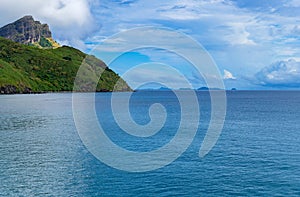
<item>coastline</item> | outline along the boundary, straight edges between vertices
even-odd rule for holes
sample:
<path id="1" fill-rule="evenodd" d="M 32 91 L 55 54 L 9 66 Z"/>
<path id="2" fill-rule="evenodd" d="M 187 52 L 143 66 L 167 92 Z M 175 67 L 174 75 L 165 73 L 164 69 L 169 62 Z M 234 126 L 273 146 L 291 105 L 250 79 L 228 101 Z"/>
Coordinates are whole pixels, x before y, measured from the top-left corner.
<path id="1" fill-rule="evenodd" d="M 130 91 L 126 90 L 122 91 L 113 91 L 105 89 L 97 91 L 75 91 L 71 90 L 61 91 L 32 91 L 31 89 L 27 88 L 24 89 L 24 91 L 20 91 L 15 88 L 8 88 L 4 89 L 3 87 L 0 87 L 0 95 L 22 95 L 33 94 L 31 95 L 37 94 L 41 94 L 58 93 L 88 93 L 95 92 L 99 93 L 116 92 L 136 92 L 134 91 Z M 11 87 L 15 87 L 13 86 L 8 86 Z M 6 87 L 8 87 L 7 85 Z"/>
<path id="2" fill-rule="evenodd" d="M 122 92 L 167 92 L 180 91 L 184 92 L 189 90 L 166 90 L 149 89 L 145 90 L 137 90 L 127 91 L 129 90 L 119 91 L 104 90 L 96 91 L 72 91 L 74 90 L 66 91 L 30 91 L 26 92 L 22 91 L 18 92 L 2 92 L 2 89 L 0 92 L 0 96 L 3 95 L 30 95 L 49 94 L 55 94 L 74 93 L 103 93 Z M 209 92 L 214 91 L 212 92 L 225 91 L 226 93 L 243 92 L 295 92 L 300 91 L 300 90 L 232 90 L 228 89 L 230 90 L 193 90 L 196 92 Z"/>

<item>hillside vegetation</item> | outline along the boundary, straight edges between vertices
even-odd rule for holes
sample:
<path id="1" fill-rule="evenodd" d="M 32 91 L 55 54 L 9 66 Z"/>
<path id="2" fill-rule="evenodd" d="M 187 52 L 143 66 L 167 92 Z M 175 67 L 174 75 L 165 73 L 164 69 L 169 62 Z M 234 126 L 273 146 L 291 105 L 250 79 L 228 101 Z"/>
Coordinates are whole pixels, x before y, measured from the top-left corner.
<path id="1" fill-rule="evenodd" d="M 0 87 L 1 93 L 33 93 L 42 92 L 65 91 L 72 91 L 77 72 L 83 61 L 86 66 L 84 74 L 80 78 L 84 85 L 79 86 L 78 91 L 95 91 L 91 88 L 93 83 L 97 85 L 96 91 L 113 91 L 117 81 L 119 81 L 115 91 L 131 91 L 130 87 L 115 73 L 111 70 L 100 60 L 92 56 L 88 56 L 82 52 L 74 48 L 65 46 L 54 49 L 41 49 L 35 46 L 30 46 L 17 43 L 0 37 Z M 95 74 L 100 72 L 103 72 L 99 81 L 99 83 Z M 89 84 L 85 83 L 88 81 L 90 82 L 92 77 L 93 81 Z"/>

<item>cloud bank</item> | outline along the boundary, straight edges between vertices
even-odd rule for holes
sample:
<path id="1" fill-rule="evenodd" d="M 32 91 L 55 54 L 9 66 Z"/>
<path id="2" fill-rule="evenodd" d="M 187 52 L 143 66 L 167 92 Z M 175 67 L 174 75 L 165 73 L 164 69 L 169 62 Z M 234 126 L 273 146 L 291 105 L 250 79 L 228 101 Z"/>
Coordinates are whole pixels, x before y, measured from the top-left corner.
<path id="1" fill-rule="evenodd" d="M 287 61 L 281 61 L 271 64 L 271 65 L 264 68 L 259 72 L 255 75 L 257 79 L 259 84 L 264 86 L 279 87 L 300 87 L 300 62 L 297 61 L 293 59 L 291 59 Z"/>

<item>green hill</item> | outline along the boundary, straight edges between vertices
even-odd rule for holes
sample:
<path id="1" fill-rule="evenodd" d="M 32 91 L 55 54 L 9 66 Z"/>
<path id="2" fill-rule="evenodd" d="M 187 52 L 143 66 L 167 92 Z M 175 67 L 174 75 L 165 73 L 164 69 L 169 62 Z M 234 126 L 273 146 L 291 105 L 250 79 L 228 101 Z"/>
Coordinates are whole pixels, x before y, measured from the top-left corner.
<path id="1" fill-rule="evenodd" d="M 90 83 L 98 83 L 96 91 L 113 91 L 116 83 L 119 79 L 118 87 L 114 91 L 131 91 L 131 88 L 115 73 L 111 70 L 101 61 L 93 56 L 89 56 L 74 48 L 65 46 L 54 49 L 42 49 L 32 46 L 20 44 L 0 37 L 0 91 L 2 94 L 15 93 L 32 93 L 45 92 L 68 91 L 73 91 L 74 80 L 78 70 L 83 61 L 86 65 L 86 70 L 84 76 L 81 77 L 81 81 L 85 82 L 92 77 L 94 81 Z M 93 91 L 89 85 L 83 85 L 76 91 Z M 96 74 L 94 73 L 103 72 L 99 81 L 96 81 Z"/>

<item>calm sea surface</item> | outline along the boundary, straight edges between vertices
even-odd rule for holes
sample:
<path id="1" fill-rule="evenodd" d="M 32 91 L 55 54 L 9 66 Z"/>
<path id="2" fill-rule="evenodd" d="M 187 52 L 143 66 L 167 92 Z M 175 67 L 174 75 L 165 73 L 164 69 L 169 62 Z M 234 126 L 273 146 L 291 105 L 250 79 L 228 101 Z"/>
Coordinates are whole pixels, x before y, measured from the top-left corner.
<path id="1" fill-rule="evenodd" d="M 224 129 L 218 142 L 211 152 L 204 158 L 198 158 L 198 152 L 209 124 L 210 114 L 210 100 L 208 92 L 197 92 L 201 110 L 200 126 L 192 144 L 182 156 L 168 166 L 154 171 L 143 173 L 131 173 L 114 169 L 98 161 L 85 147 L 79 137 L 73 120 L 72 107 L 72 94 L 10 95 L 0 95 L 0 196 L 176 196 L 300 196 L 300 91 L 235 91 L 227 93 L 228 104 L 227 113 Z M 140 139 L 125 134 L 114 121 L 110 107 L 110 93 L 102 93 L 96 94 L 96 109 L 99 121 L 111 139 L 121 147 L 134 151 L 148 151 L 156 149 L 169 142 L 175 134 L 180 120 L 180 106 L 175 96 L 170 92 L 135 92 L 130 103 L 130 110 L 135 121 L 140 124 L 145 124 L 149 122 L 148 109 L 151 104 L 159 102 L 165 106 L 168 114 L 166 124 L 158 134 L 149 138 Z"/>

